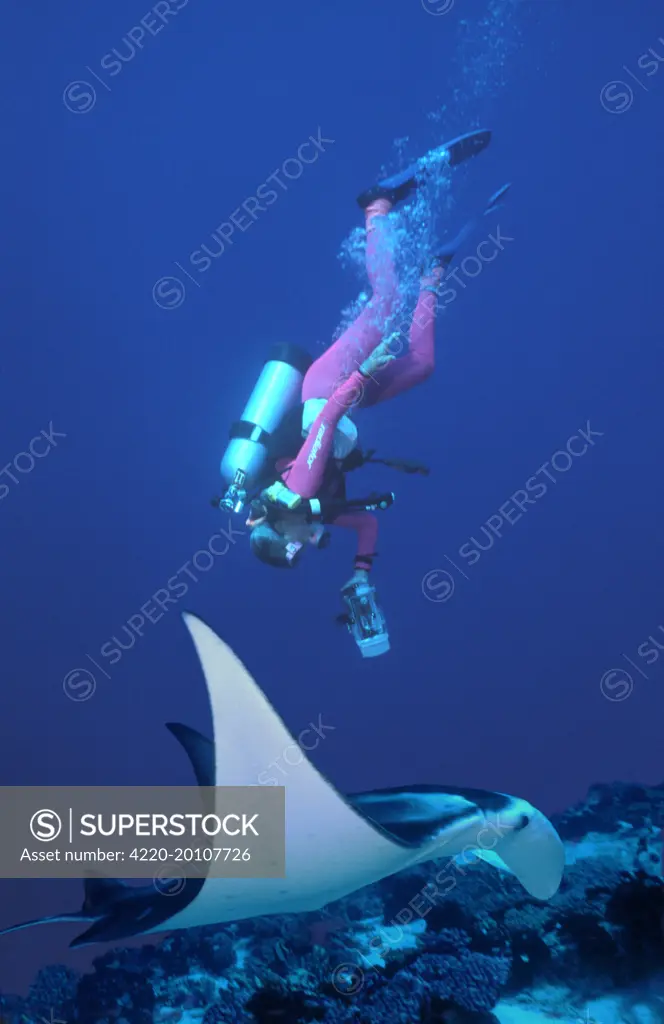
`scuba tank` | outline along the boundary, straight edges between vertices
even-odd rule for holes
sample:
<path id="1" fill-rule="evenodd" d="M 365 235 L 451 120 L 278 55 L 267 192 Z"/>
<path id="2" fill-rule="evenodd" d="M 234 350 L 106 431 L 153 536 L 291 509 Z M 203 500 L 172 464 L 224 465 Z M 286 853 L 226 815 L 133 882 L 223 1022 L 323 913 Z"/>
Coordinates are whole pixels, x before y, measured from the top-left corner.
<path id="1" fill-rule="evenodd" d="M 341 592 L 348 611 L 340 616 L 338 621 L 346 626 L 353 637 L 363 657 L 377 657 L 391 650 L 385 617 L 377 601 L 375 588 L 367 581 L 361 581 L 348 586 Z"/>
<path id="2" fill-rule="evenodd" d="M 288 413 L 301 402 L 301 387 L 305 375 L 313 361 L 311 356 L 300 348 L 287 344 L 276 344 L 269 353 L 257 382 L 239 420 L 232 425 L 229 435 L 229 442 L 220 464 L 221 475 L 227 489 L 218 507 L 236 513 L 242 512 L 248 493 L 260 476 L 266 460 L 270 439 Z"/>

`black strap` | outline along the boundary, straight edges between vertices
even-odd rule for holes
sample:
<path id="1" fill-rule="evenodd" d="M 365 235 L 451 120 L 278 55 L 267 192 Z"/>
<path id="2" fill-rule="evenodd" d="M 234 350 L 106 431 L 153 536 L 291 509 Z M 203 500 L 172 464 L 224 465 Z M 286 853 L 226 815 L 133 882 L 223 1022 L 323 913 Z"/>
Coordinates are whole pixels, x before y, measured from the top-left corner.
<path id="1" fill-rule="evenodd" d="M 375 558 L 378 557 L 378 552 L 373 553 L 364 555 L 356 555 L 354 562 L 354 569 L 363 568 L 365 567 L 358 563 L 363 563 L 368 564 L 372 569 L 373 563 Z"/>
<path id="2" fill-rule="evenodd" d="M 242 439 L 251 440 L 266 446 L 269 442 L 270 434 L 255 424 L 244 420 L 233 422 L 229 431 L 229 437 L 231 440 L 236 439 Z"/>
<path id="3" fill-rule="evenodd" d="M 375 464 L 381 464 L 405 473 L 412 474 L 429 475 L 430 469 L 426 465 L 410 461 L 388 459 L 374 458 L 375 450 L 369 450 L 363 453 L 360 449 L 356 449 L 343 460 L 341 467 L 344 473 L 352 471 L 370 463 Z"/>

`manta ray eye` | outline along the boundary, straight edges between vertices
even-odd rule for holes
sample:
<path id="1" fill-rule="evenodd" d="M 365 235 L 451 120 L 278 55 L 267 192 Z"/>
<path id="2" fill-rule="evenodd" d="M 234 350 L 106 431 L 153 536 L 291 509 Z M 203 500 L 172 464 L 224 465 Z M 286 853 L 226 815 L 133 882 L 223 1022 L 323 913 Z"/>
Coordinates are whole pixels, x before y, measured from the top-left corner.
<path id="1" fill-rule="evenodd" d="M 529 825 L 530 821 L 529 817 L 526 815 L 522 815 L 518 824 L 517 827 L 518 830 L 522 830 Z"/>

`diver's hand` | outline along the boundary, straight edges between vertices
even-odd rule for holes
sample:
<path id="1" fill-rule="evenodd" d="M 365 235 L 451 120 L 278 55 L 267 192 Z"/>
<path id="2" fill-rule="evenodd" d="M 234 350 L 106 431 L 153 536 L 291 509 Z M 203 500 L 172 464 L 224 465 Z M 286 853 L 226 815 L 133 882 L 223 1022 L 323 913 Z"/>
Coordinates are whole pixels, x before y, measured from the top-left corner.
<path id="1" fill-rule="evenodd" d="M 381 342 L 360 366 L 360 371 L 363 375 L 368 377 L 382 369 L 395 359 L 395 355 L 390 353 L 390 338 L 381 340 Z"/>
<path id="2" fill-rule="evenodd" d="M 369 579 L 369 572 L 364 569 L 356 569 L 353 576 L 346 583 L 341 589 L 344 591 L 361 583 L 367 583 Z"/>
<path id="3" fill-rule="evenodd" d="M 277 481 L 263 492 L 265 497 L 272 502 L 290 510 L 296 509 L 303 499 L 294 492 L 290 491 L 281 481 Z"/>

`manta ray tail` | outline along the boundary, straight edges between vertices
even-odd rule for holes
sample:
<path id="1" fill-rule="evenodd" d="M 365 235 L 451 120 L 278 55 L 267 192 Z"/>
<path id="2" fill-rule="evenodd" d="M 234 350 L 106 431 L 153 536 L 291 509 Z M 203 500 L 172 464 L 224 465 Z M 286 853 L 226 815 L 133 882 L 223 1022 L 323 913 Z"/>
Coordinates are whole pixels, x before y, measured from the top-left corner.
<path id="1" fill-rule="evenodd" d="M 83 916 L 82 912 L 72 912 L 72 913 L 49 916 L 32 920 L 8 927 L 4 929 L 0 930 L 0 936 L 35 926 L 53 923 L 57 923 L 78 921 L 91 920 L 90 918 Z"/>
<path id="2" fill-rule="evenodd" d="M 36 919 L 25 922 L 0 930 L 0 936 L 35 926 L 53 923 L 76 922 L 93 922 L 98 923 L 118 897 L 125 892 L 127 887 L 120 881 L 97 877 L 93 877 L 84 880 L 84 902 L 80 911 L 59 914 Z M 77 945 L 84 936 L 80 936 L 72 942 L 71 946 Z M 83 934 L 87 936 L 91 929 Z"/>

